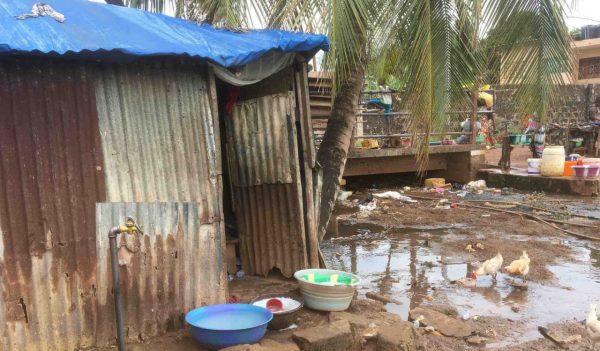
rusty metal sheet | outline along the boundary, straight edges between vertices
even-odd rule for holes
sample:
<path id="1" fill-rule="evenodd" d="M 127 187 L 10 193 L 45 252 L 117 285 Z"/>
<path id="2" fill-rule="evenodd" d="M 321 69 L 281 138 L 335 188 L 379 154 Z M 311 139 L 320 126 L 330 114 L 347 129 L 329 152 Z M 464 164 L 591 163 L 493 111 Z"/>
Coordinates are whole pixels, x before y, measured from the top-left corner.
<path id="1" fill-rule="evenodd" d="M 133 318 L 130 337 L 147 337 L 180 326 L 184 309 L 196 303 L 223 301 L 223 276 L 214 286 L 211 280 L 199 290 L 199 280 L 211 272 L 224 270 L 219 266 L 225 247 L 221 241 L 220 171 L 214 157 L 219 135 L 214 135 L 211 102 L 208 98 L 204 66 L 181 61 L 166 63 L 158 61 L 109 66 L 62 60 L 5 58 L 0 61 L 0 326 L 0 350 L 74 350 L 114 342 L 114 313 L 105 274 L 107 267 L 97 268 L 98 263 L 105 259 L 106 250 L 96 242 L 95 203 L 104 201 L 171 202 L 192 202 L 197 204 L 183 206 L 188 212 L 180 212 L 167 208 L 154 214 L 152 223 L 164 223 L 142 242 L 147 257 L 160 257 L 171 265 L 173 259 L 169 254 L 174 248 L 177 252 L 178 267 L 194 277 L 159 269 L 152 274 L 137 264 L 135 271 L 144 277 L 145 297 L 154 309 L 162 307 L 151 320 L 142 322 L 148 315 L 146 311 L 128 311 Z M 141 304 L 139 281 L 131 279 L 129 302 Z M 206 253 L 205 257 L 190 257 L 189 253 Z M 185 256 L 180 256 L 178 248 L 186 245 Z M 181 239 L 189 228 L 194 234 Z M 168 222 L 166 213 L 171 213 L 174 222 Z M 144 219 L 144 209 L 137 212 Z"/>
<path id="2" fill-rule="evenodd" d="M 227 274 L 224 265 L 225 237 L 219 223 L 203 224 L 201 218 L 201 207 L 196 203 L 98 203 L 96 209 L 97 230 L 96 234 L 98 303 L 103 309 L 114 310 L 108 234 L 109 228 L 124 222 L 127 216 L 133 216 L 145 235 L 120 235 L 118 239 L 123 298 L 126 317 L 125 324 L 129 340 L 143 340 L 170 330 L 177 330 L 183 327 L 183 314 L 198 306 L 225 302 L 227 294 Z M 102 313 L 97 323 L 99 340 L 115 340 L 114 313 Z"/>
<path id="3" fill-rule="evenodd" d="M 96 261 L 94 212 L 96 202 L 105 200 L 103 165 L 96 113 L 93 69 L 87 66 L 49 60 L 21 59 L 0 60 L 0 243 L 0 350 L 66 350 L 94 343 L 95 320 L 97 314 L 95 272 Z"/>
<path id="4" fill-rule="evenodd" d="M 298 167 L 291 148 L 295 141 L 295 128 L 290 134 L 290 123 L 294 123 L 294 99 L 287 93 L 278 93 L 244 101 L 236 104 L 233 110 L 231 118 L 226 118 L 228 139 L 232 141 L 228 145 L 228 152 L 229 162 L 236 164 L 231 173 L 231 180 L 234 186 L 250 186 L 262 184 L 290 183 L 294 181 L 294 173 Z"/>
<path id="5" fill-rule="evenodd" d="M 307 246 L 304 237 L 303 219 L 299 193 L 295 184 L 270 184 L 248 187 L 234 187 L 237 204 L 236 211 L 236 218 L 240 235 L 240 242 L 242 266 L 248 273 L 266 275 L 275 267 L 279 269 L 284 276 L 291 277 L 296 270 L 308 268 Z"/>
<path id="6" fill-rule="evenodd" d="M 197 63 L 181 61 L 177 62 L 156 62 L 152 65 L 145 63 L 103 66 L 98 73 L 96 96 L 98 107 L 99 123 L 104 155 L 107 190 L 107 200 L 115 202 L 135 202 L 176 201 L 200 203 L 201 218 L 205 224 L 220 220 L 220 208 L 218 188 L 218 166 L 212 114 L 206 67 Z"/>
<path id="7" fill-rule="evenodd" d="M 267 275 L 274 268 L 278 268 L 288 278 L 297 270 L 308 266 L 301 186 L 299 179 L 299 160 L 295 121 L 295 100 L 293 92 L 274 94 L 239 102 L 235 105 L 231 116 L 226 117 L 228 163 L 234 192 L 235 202 L 234 207 L 238 229 L 240 233 L 242 265 L 245 270 L 251 274 Z"/>

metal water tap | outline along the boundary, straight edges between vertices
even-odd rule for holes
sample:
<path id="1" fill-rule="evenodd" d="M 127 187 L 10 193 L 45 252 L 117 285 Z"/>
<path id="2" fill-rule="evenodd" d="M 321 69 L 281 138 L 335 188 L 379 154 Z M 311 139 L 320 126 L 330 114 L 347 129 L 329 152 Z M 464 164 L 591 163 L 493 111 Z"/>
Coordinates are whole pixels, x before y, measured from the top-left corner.
<path id="1" fill-rule="evenodd" d="M 132 217 L 128 216 L 124 225 L 120 226 L 120 229 L 121 233 L 136 234 L 144 235 L 143 234 L 143 232 Z"/>
<path id="2" fill-rule="evenodd" d="M 110 251 L 111 255 L 111 263 L 114 291 L 117 331 L 118 351 L 125 351 L 125 340 L 124 317 L 123 306 L 121 296 L 121 285 L 119 273 L 119 266 L 117 248 L 117 237 L 119 233 L 130 234 L 138 234 L 143 235 L 143 232 L 132 217 L 128 216 L 124 224 L 111 228 L 108 234 L 109 238 Z"/>

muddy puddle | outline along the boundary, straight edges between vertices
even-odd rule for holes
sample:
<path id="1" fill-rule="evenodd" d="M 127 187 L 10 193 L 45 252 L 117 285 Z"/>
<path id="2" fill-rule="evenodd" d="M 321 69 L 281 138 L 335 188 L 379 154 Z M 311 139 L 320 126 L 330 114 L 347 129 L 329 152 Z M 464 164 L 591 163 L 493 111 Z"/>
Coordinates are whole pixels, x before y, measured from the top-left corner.
<path id="1" fill-rule="evenodd" d="M 507 336 L 487 345 L 488 348 L 508 346 L 539 338 L 537 327 L 561 321 L 584 320 L 590 303 L 597 302 L 600 285 L 600 252 L 581 241 L 572 240 L 557 244 L 573 246 L 575 259 L 571 259 L 566 262 L 557 262 L 546 267 L 556 276 L 552 281 L 543 283 L 529 282 L 529 290 L 519 290 L 507 284 L 509 278 L 500 274 L 497 282 L 493 283 L 491 277 L 480 277 L 476 289 L 455 286 L 451 281 L 464 277 L 472 268 L 456 250 L 444 243 L 473 237 L 478 229 L 454 224 L 450 225 L 394 228 L 371 223 L 359 223 L 351 219 L 338 222 L 339 237 L 325 239 L 321 249 L 330 268 L 353 272 L 363 278 L 359 294 L 371 291 L 391 296 L 403 304 L 387 304 L 388 311 L 399 314 L 403 319 L 407 319 L 409 310 L 422 304 L 433 303 L 447 303 L 456 306 L 460 313 L 471 316 L 497 316 L 516 321 L 526 327 L 506 333 Z M 528 238 L 511 235 L 511 240 L 520 241 Z M 544 257 L 536 257 L 532 264 L 543 261 Z"/>

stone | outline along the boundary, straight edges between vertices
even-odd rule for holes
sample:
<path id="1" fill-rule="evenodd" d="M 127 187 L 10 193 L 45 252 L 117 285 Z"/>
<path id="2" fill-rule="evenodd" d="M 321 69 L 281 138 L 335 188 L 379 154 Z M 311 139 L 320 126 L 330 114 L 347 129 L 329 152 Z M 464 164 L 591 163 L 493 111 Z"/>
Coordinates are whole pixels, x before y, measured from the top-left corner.
<path id="1" fill-rule="evenodd" d="M 273 340 L 266 338 L 260 341 L 260 348 L 256 351 L 300 351 L 299 346 L 291 340 L 283 341 L 285 342 Z"/>
<path id="2" fill-rule="evenodd" d="M 432 310 L 442 313 L 450 317 L 457 318 L 459 317 L 459 312 L 457 308 L 451 305 L 445 304 L 433 304 L 424 306 L 425 307 Z"/>
<path id="3" fill-rule="evenodd" d="M 486 343 L 487 342 L 487 338 L 479 336 L 470 336 L 472 337 L 468 337 L 466 340 L 467 343 L 473 345 L 481 345 Z"/>
<path id="4" fill-rule="evenodd" d="M 419 318 L 419 316 L 424 316 L 419 322 L 424 326 L 432 326 L 444 336 L 461 338 L 466 337 L 472 334 L 473 328 L 466 322 L 459 319 L 450 317 L 445 314 L 429 308 L 418 307 L 410 311 L 409 316 L 411 320 Z"/>
<path id="5" fill-rule="evenodd" d="M 349 320 L 339 320 L 331 323 L 297 331 L 293 333 L 292 338 L 302 351 L 344 351 L 357 350 L 360 345 L 357 338 L 353 332 Z"/>
<path id="6" fill-rule="evenodd" d="M 386 310 L 382 302 L 368 299 L 354 298 L 351 303 L 349 307 L 348 312 L 354 313 L 373 312 L 385 312 Z"/>
<path id="7" fill-rule="evenodd" d="M 346 312 L 331 312 L 329 316 L 330 322 L 347 321 L 354 327 L 359 330 L 367 329 L 370 323 L 367 317 L 363 315 L 358 314 L 354 314 Z"/>
<path id="8" fill-rule="evenodd" d="M 242 345 L 237 345 L 229 347 L 222 349 L 219 350 L 221 351 L 254 351 L 258 345 L 254 345 L 244 344 Z"/>
<path id="9" fill-rule="evenodd" d="M 259 344 L 253 344 L 251 345 L 247 344 L 232 346 L 219 351 L 300 351 L 300 348 L 291 340 L 284 342 L 280 342 L 266 338 L 263 338 Z"/>
<path id="10" fill-rule="evenodd" d="M 414 351 L 419 350 L 420 340 L 418 335 L 410 322 L 401 321 L 391 325 L 380 328 L 377 341 L 376 350 L 379 351 Z"/>

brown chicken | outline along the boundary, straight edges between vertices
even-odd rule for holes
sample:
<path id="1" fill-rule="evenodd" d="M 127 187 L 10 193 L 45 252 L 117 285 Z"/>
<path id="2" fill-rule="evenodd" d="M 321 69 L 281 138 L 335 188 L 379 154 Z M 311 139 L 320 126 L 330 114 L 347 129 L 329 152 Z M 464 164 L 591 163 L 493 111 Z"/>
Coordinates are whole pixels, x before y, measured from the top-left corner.
<path id="1" fill-rule="evenodd" d="M 513 276 L 513 277 L 518 276 L 522 278 L 525 283 L 525 277 L 529 273 L 530 265 L 530 259 L 528 256 L 526 251 L 523 252 L 519 259 L 512 261 L 509 265 L 504 267 L 502 271 L 509 274 Z"/>

